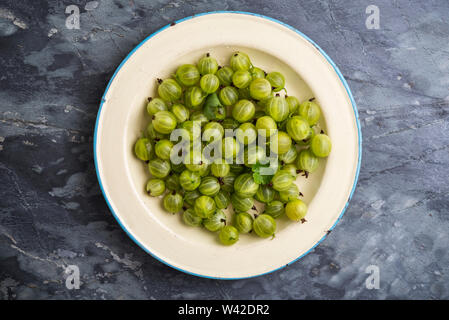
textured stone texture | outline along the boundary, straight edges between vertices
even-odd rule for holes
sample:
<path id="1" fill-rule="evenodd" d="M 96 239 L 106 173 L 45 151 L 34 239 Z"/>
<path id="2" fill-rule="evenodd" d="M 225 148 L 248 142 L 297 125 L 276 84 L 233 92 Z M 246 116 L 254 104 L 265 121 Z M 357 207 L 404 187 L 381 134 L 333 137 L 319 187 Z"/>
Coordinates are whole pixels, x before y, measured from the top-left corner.
<path id="1" fill-rule="evenodd" d="M 297 0 L 281 1 L 251 0 L 243 1 L 221 0 L 206 1 L 176 0 L 145 1 L 141 0 L 88 1 L 23 1 L 1 0 L 0 8 L 0 299 L 51 299 L 196 298 L 300 299 L 307 298 L 338 299 L 449 298 L 449 201 L 448 196 L 449 90 L 449 2 L 444 0 L 414 1 Z M 148 35 L 176 19 L 211 10 L 237 10 L 257 12 L 279 19 L 299 29 L 316 41 L 334 60 L 348 80 L 359 108 L 364 141 L 362 168 L 357 190 L 343 219 L 325 241 L 306 257 L 282 270 L 262 277 L 238 281 L 218 281 L 193 277 L 171 269 L 146 254 L 132 242 L 120 228 L 108 210 L 97 183 L 92 156 L 92 135 L 100 98 L 112 73 L 129 51 Z M 80 267 L 82 283 L 80 290 L 67 290 L 64 284 L 64 267 L 70 263 Z M 77 4 L 81 11 L 81 29 L 72 31 L 65 27 L 65 7 L 71 4 Z M 380 9 L 380 30 L 369 30 L 365 27 L 366 7 L 375 3 Z M 380 266 L 380 290 L 367 290 L 365 269 L 371 264 Z"/>

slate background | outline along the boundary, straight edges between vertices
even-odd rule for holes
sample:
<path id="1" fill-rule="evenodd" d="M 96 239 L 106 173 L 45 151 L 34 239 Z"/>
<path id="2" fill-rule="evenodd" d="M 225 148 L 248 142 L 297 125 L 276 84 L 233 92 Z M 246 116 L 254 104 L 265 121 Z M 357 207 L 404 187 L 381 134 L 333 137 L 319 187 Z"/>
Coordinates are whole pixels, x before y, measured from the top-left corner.
<path id="1" fill-rule="evenodd" d="M 26 1 L 0 0 L 0 299 L 335 299 L 447 299 L 449 295 L 449 212 L 448 187 L 449 35 L 449 1 L 368 0 L 286 1 L 181 0 L 141 1 L 134 0 L 94 1 Z M 213 10 L 236 10 L 256 12 L 284 21 L 308 35 L 331 56 L 348 81 L 359 108 L 364 141 L 361 175 L 355 194 L 343 219 L 325 241 L 302 260 L 279 271 L 262 277 L 236 281 L 219 281 L 194 277 L 171 269 L 146 254 L 125 235 L 108 210 L 97 183 L 92 154 L 92 135 L 100 99 L 112 73 L 129 51 L 147 36 L 166 24 L 186 16 Z M 64 267 L 69 264 L 79 265 L 82 283 L 80 290 L 67 290 L 64 284 Z M 65 8 L 72 3 L 81 9 L 81 29 L 72 31 L 65 27 Z M 380 290 L 369 290 L 365 288 L 366 268 L 370 265 L 380 266 Z M 372 4 L 380 8 L 380 30 L 369 30 L 365 27 L 366 7 Z"/>

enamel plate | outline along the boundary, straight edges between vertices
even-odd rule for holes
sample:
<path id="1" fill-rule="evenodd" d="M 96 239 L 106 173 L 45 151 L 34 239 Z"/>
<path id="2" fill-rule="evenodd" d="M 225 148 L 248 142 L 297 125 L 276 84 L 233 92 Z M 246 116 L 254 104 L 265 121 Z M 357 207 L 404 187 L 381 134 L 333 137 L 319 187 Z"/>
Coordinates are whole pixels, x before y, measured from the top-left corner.
<path id="1" fill-rule="evenodd" d="M 199 276 L 224 279 L 246 278 L 265 274 L 281 268 L 299 259 L 319 244 L 342 216 L 355 188 L 361 160 L 361 134 L 355 103 L 345 80 L 331 59 L 307 37 L 293 28 L 274 19 L 254 14 L 235 12 L 213 12 L 183 19 L 160 30 L 147 38 L 134 49 L 119 66 L 111 79 L 103 96 L 96 124 L 94 142 L 94 156 L 99 183 L 110 209 L 120 225 L 139 246 L 158 260 L 176 269 Z M 145 193 L 145 186 L 149 176 L 146 165 L 134 156 L 133 146 L 150 120 L 145 108 L 148 97 L 156 95 L 157 85 L 156 78 L 169 78 L 180 64 L 195 63 L 207 52 L 217 59 L 220 65 L 228 64 L 231 54 L 239 50 L 246 52 L 250 57 L 253 64 L 268 72 L 279 71 L 285 75 L 288 94 L 298 97 L 300 101 L 315 97 L 322 109 L 322 118 L 319 125 L 331 138 L 333 146 L 329 157 L 320 161 L 319 169 L 307 178 L 300 176 L 296 181 L 309 208 L 305 223 L 295 223 L 284 217 L 277 219 L 277 229 L 275 238 L 262 239 L 252 234 L 242 234 L 239 241 L 233 246 L 223 246 L 218 241 L 218 236 L 202 228 L 193 228 L 184 224 L 180 214 L 173 215 L 164 211 L 161 206 L 161 198 L 152 198 Z"/>

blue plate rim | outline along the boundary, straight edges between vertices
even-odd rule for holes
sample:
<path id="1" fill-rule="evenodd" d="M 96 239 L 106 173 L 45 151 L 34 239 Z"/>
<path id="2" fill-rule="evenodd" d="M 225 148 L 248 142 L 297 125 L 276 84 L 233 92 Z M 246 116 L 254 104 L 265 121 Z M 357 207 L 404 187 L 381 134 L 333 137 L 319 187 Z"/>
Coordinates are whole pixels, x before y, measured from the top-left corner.
<path id="1" fill-rule="evenodd" d="M 129 58 L 146 42 L 159 33 L 173 25 L 172 23 L 159 29 L 147 37 L 136 46 L 126 57 L 117 68 L 109 81 L 102 97 L 99 109 L 97 114 L 94 132 L 93 148 L 95 168 L 98 181 L 104 198 L 111 212 L 120 226 L 131 239 L 142 249 L 156 259 L 166 265 L 172 268 L 190 275 L 209 279 L 228 280 L 232 280 L 247 279 L 266 275 L 279 270 L 299 260 L 315 249 L 326 237 L 329 233 L 327 233 L 314 245 L 307 251 L 289 263 L 280 267 L 260 274 L 243 277 L 218 277 L 210 276 L 194 273 L 172 265 L 151 252 L 134 237 L 124 226 L 114 211 L 104 190 L 99 171 L 96 151 L 97 141 L 98 126 L 103 104 L 106 102 L 105 98 L 109 89 L 111 84 L 119 71 Z M 357 107 L 355 101 L 348 84 L 339 69 L 330 57 L 310 38 L 295 28 L 281 21 L 271 17 L 251 12 L 237 11 L 212 11 L 195 14 L 175 21 L 176 24 L 199 17 L 207 15 L 228 13 L 253 16 L 265 19 L 279 24 L 293 31 L 308 41 L 323 55 L 333 68 L 345 88 L 352 105 L 356 121 L 358 134 L 358 160 L 355 179 L 349 196 L 345 206 L 336 221 L 329 230 L 333 230 L 344 214 L 355 191 L 360 171 L 362 154 L 362 134 Z"/>

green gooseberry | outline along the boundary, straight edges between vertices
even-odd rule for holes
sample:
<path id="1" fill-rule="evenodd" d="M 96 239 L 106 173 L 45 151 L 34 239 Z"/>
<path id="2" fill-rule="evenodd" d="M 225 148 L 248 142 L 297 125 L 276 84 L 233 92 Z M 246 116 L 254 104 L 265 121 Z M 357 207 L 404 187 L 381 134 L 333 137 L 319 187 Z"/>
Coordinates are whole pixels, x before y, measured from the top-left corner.
<path id="1" fill-rule="evenodd" d="M 180 104 L 176 104 L 171 107 L 171 111 L 174 115 L 176 117 L 177 123 L 182 123 L 190 118 L 190 111 L 184 106 Z"/>
<path id="2" fill-rule="evenodd" d="M 256 100 L 262 100 L 270 98 L 270 95 L 272 91 L 272 87 L 269 81 L 264 78 L 254 78 L 254 80 L 250 83 L 249 90 L 251 97 Z"/>
<path id="3" fill-rule="evenodd" d="M 191 64 L 184 64 L 177 69 L 176 74 L 176 79 L 183 85 L 187 87 L 195 85 L 200 79 L 200 74 L 196 66 Z"/>
<path id="4" fill-rule="evenodd" d="M 331 140 L 330 139 L 327 135 L 323 134 L 316 134 L 311 140 L 310 145 L 310 149 L 316 157 L 326 157 L 330 154 L 332 146 Z"/>
<path id="5" fill-rule="evenodd" d="M 233 70 L 236 71 L 242 70 L 245 71 L 250 69 L 252 65 L 249 57 L 246 53 L 240 52 L 236 52 L 231 56 L 230 61 L 230 65 Z"/>
<path id="6" fill-rule="evenodd" d="M 312 101 L 309 100 L 302 103 L 299 107 L 299 109 L 298 114 L 304 118 L 306 119 L 310 126 L 311 126 L 315 125 L 318 121 L 321 115 L 321 110 L 319 106 L 316 102 Z"/>
<path id="7" fill-rule="evenodd" d="M 291 138 L 292 138 L 297 141 L 300 141 L 307 138 L 309 136 L 310 132 L 310 127 L 307 121 L 302 117 L 298 116 L 294 116 L 289 119 L 288 120 L 286 126 L 287 131 Z"/>
<path id="8" fill-rule="evenodd" d="M 255 219 L 254 220 L 253 225 L 253 229 L 258 236 L 263 238 L 267 238 L 268 237 L 273 236 L 276 230 L 276 223 L 272 216 L 271 216 L 267 214 L 261 214 Z"/>
<path id="9" fill-rule="evenodd" d="M 234 72 L 231 67 L 226 66 L 225 67 L 219 68 L 217 72 L 216 71 L 216 76 L 217 76 L 222 86 L 230 86 L 232 83 L 232 76 Z"/>
<path id="10" fill-rule="evenodd" d="M 318 168 L 319 162 L 319 158 L 314 155 L 309 149 L 305 149 L 307 150 L 302 150 L 296 160 L 296 165 L 299 170 L 301 170 L 312 173 L 313 172 Z"/>
<path id="11" fill-rule="evenodd" d="M 277 92 L 281 90 L 285 87 L 285 79 L 283 75 L 279 72 L 271 72 L 267 74 L 266 78 L 274 89 L 272 90 L 275 92 Z"/>
<path id="12" fill-rule="evenodd" d="M 219 93 L 219 99 L 223 105 L 228 106 L 234 105 L 238 100 L 239 99 L 239 95 L 237 89 L 231 86 L 227 86 L 223 88 L 222 88 Z"/>
<path id="13" fill-rule="evenodd" d="M 198 197 L 195 201 L 194 205 L 194 209 L 197 215 L 202 218 L 209 218 L 214 213 L 216 209 L 216 205 L 214 200 L 211 197 L 203 195 L 203 196 Z"/>
<path id="14" fill-rule="evenodd" d="M 157 158 L 153 159 L 148 162 L 148 167 L 149 171 L 154 177 L 159 178 L 165 178 L 169 173 L 171 169 L 171 166 L 169 161 Z"/>
<path id="15" fill-rule="evenodd" d="M 278 191 L 284 191 L 288 189 L 295 179 L 295 176 L 293 176 L 288 172 L 280 170 L 275 173 L 275 174 L 272 179 L 271 183 L 273 188 Z"/>
<path id="16" fill-rule="evenodd" d="M 220 82 L 220 81 L 216 75 L 212 74 L 206 74 L 201 78 L 200 82 L 200 86 L 203 91 L 208 94 L 210 94 L 214 92 L 219 88 Z"/>
<path id="17" fill-rule="evenodd" d="M 175 116 L 171 112 L 167 111 L 159 111 L 153 116 L 153 120 L 152 122 L 156 131 L 163 134 L 169 134 L 175 129 L 177 125 L 177 121 Z"/>
<path id="18" fill-rule="evenodd" d="M 307 213 L 307 206 L 302 200 L 296 199 L 298 200 L 289 201 L 285 207 L 285 212 L 287 216 L 290 220 L 297 221 L 299 221 L 304 218 Z"/>
<path id="19" fill-rule="evenodd" d="M 166 79 L 162 81 L 158 87 L 158 93 L 161 98 L 166 101 L 173 102 L 181 98 L 182 93 L 182 89 L 180 85 L 173 79 Z"/>
<path id="20" fill-rule="evenodd" d="M 284 203 L 280 202 L 282 201 L 275 200 L 273 201 L 268 203 L 265 207 L 264 214 L 267 214 L 271 216 L 276 219 L 277 218 L 284 214 L 285 210 Z"/>
<path id="21" fill-rule="evenodd" d="M 208 53 L 198 61 L 198 69 L 201 75 L 211 74 L 215 74 L 217 72 L 218 68 L 218 64 L 215 58 L 211 57 L 209 53 Z"/>
<path id="22" fill-rule="evenodd" d="M 245 70 L 237 70 L 239 71 L 235 71 L 232 77 L 232 80 L 235 87 L 240 88 L 245 88 L 249 86 L 252 80 L 252 78 L 250 72 Z"/>
<path id="23" fill-rule="evenodd" d="M 183 212 L 182 217 L 183 221 L 188 225 L 193 227 L 197 227 L 201 225 L 203 220 L 204 219 L 198 216 L 197 216 L 195 211 L 193 208 L 189 208 Z"/>
<path id="24" fill-rule="evenodd" d="M 242 99 L 237 102 L 232 109 L 232 115 L 234 119 L 242 123 L 248 121 L 252 119 L 255 113 L 255 106 L 252 102 L 248 100 Z"/>
<path id="25" fill-rule="evenodd" d="M 183 198 L 180 194 L 175 191 L 174 191 L 164 196 L 163 201 L 163 205 L 166 211 L 172 213 L 180 212 L 183 206 Z"/>
<path id="26" fill-rule="evenodd" d="M 226 215 L 221 210 L 217 210 L 212 216 L 203 220 L 203 226 L 208 230 L 212 232 L 215 232 L 221 230 L 226 224 Z"/>
<path id="27" fill-rule="evenodd" d="M 235 227 L 228 225 L 224 227 L 220 231 L 219 235 L 219 239 L 222 244 L 227 245 L 232 245 L 238 241 L 239 239 L 239 234 L 238 230 Z"/>
<path id="28" fill-rule="evenodd" d="M 234 225 L 240 233 L 249 233 L 252 229 L 253 222 L 253 218 L 249 213 L 245 212 L 243 212 L 235 214 L 233 223 Z"/>
<path id="29" fill-rule="evenodd" d="M 195 171 L 185 170 L 180 174 L 179 178 L 179 182 L 182 188 L 187 191 L 192 191 L 196 189 L 200 186 L 201 182 L 201 177 L 199 173 Z"/>
<path id="30" fill-rule="evenodd" d="M 149 195 L 154 197 L 162 195 L 165 191 L 165 183 L 163 180 L 155 178 L 151 178 L 153 179 L 149 179 L 146 185 L 146 190 Z"/>
<path id="31" fill-rule="evenodd" d="M 152 98 L 150 97 L 146 107 L 147 113 L 151 116 L 155 114 L 160 111 L 167 111 L 168 109 L 166 104 L 163 99 L 157 98 Z"/>
<path id="32" fill-rule="evenodd" d="M 135 154 L 140 160 L 147 161 L 151 158 L 151 155 L 153 151 L 153 147 L 150 140 L 146 138 L 141 138 L 136 141 L 136 142 L 134 146 L 134 150 Z"/>

